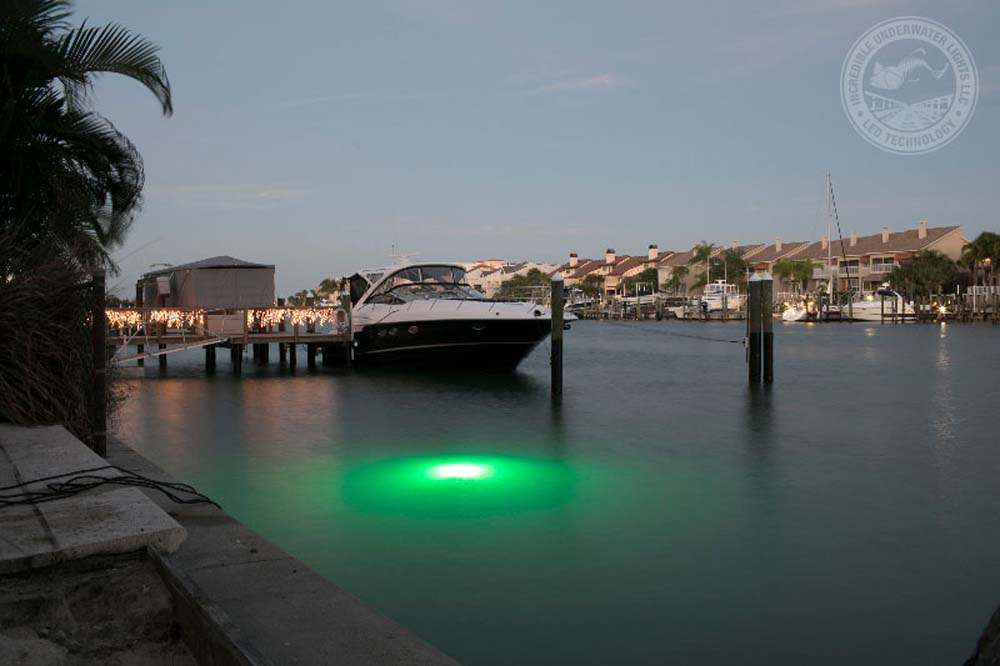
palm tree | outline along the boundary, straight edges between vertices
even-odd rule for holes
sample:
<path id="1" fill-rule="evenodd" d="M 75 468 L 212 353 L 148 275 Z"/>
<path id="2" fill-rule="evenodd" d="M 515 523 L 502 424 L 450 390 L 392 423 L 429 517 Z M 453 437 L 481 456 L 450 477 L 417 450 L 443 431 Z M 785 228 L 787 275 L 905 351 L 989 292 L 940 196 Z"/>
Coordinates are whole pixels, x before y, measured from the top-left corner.
<path id="1" fill-rule="evenodd" d="M 699 275 L 693 286 L 696 288 L 704 287 L 710 280 L 710 265 L 709 261 L 715 249 L 714 245 L 703 240 L 692 249 L 692 256 L 688 263 L 691 265 L 704 265 L 705 271 Z"/>
<path id="2" fill-rule="evenodd" d="M 958 279 L 958 269 L 955 263 L 941 252 L 933 250 L 924 250 L 916 253 L 912 259 L 904 261 L 893 269 L 888 276 L 890 284 L 897 289 L 903 289 L 919 296 L 929 296 L 938 293 L 956 283 Z"/>
<path id="3" fill-rule="evenodd" d="M 992 232 L 982 232 L 977 238 L 963 246 L 960 263 L 970 271 L 970 284 L 975 285 L 979 268 L 983 267 L 983 278 L 984 284 L 995 280 L 996 265 L 1000 260 L 1000 235 Z"/>
<path id="4" fill-rule="evenodd" d="M 772 274 L 780 282 L 784 283 L 791 277 L 794 275 L 795 269 L 794 262 L 787 258 L 783 258 L 774 262 L 772 266 Z"/>
<path id="5" fill-rule="evenodd" d="M 667 284 L 668 289 L 675 293 L 683 288 L 686 297 L 686 290 L 687 288 L 686 279 L 689 273 L 689 266 L 681 265 L 673 268 Z"/>
<path id="6" fill-rule="evenodd" d="M 105 118 L 92 109 L 90 94 L 96 77 L 103 73 L 119 74 L 139 82 L 154 94 L 165 116 L 173 113 L 170 84 L 154 44 L 118 25 L 70 27 L 71 3 L 66 0 L 4 0 L 0 15 L 0 228 L 25 247 L 42 244 L 58 248 L 68 257 L 85 266 L 112 265 L 108 251 L 121 244 L 140 204 L 144 177 L 142 160 L 134 145 Z"/>
<path id="7" fill-rule="evenodd" d="M 800 286 L 802 293 L 806 292 L 809 280 L 812 279 L 816 265 L 810 258 L 803 259 L 794 261 L 792 267 L 792 277 Z"/>

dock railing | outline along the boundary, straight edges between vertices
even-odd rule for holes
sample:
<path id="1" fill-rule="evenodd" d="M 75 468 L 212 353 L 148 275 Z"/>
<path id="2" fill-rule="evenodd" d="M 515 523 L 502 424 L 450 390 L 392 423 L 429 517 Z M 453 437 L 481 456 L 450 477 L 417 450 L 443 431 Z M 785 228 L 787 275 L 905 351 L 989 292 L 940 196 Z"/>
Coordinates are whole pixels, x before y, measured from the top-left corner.
<path id="1" fill-rule="evenodd" d="M 105 313 L 109 331 L 106 341 L 109 346 L 190 344 L 195 343 L 220 344 L 257 344 L 298 342 L 309 343 L 326 343 L 349 342 L 351 338 L 350 310 L 337 305 L 325 306 L 295 306 L 232 308 L 154 307 L 106 308 Z"/>

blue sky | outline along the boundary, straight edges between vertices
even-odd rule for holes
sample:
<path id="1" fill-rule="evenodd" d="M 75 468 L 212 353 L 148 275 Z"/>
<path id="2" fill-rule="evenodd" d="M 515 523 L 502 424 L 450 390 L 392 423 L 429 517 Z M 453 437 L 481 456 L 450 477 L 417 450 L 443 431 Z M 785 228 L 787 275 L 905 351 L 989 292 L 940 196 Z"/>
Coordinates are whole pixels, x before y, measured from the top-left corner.
<path id="1" fill-rule="evenodd" d="M 642 253 L 651 241 L 666 249 L 684 249 L 702 239 L 717 243 L 817 239 L 824 231 L 824 174 L 832 172 L 844 232 L 874 233 L 884 224 L 899 230 L 926 218 L 931 225 L 962 224 L 970 237 L 985 229 L 998 230 L 1000 119 L 1000 6 L 993 0 L 917 2 L 870 0 L 644 3 L 407 1 L 325 2 L 138 2 L 91 0 L 77 4 L 77 18 L 119 22 L 159 43 L 175 94 L 175 116 L 162 118 L 152 97 L 135 83 L 104 78 L 96 89 L 97 107 L 137 144 L 146 161 L 145 206 L 120 257 L 122 293 L 154 262 L 184 262 L 221 253 L 276 264 L 279 294 L 314 285 L 323 277 L 388 263 L 392 246 L 423 259 L 466 260 L 481 258 L 563 260 L 570 251 L 597 257 L 610 245 L 622 253 Z M 839 81 L 843 59 L 857 36 L 882 19 L 903 15 L 927 16 L 952 28 L 976 58 L 982 89 L 974 119 L 955 142 L 927 156 L 895 156 L 871 147 L 851 127 L 840 104 Z"/>

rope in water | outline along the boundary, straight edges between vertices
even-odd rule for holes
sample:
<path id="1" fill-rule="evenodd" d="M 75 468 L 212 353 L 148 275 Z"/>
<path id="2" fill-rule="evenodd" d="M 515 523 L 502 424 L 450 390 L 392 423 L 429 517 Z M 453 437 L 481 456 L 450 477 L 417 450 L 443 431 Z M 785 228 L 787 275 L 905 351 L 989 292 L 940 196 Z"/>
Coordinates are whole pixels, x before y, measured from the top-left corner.
<path id="1" fill-rule="evenodd" d="M 172 501 L 179 504 L 210 504 L 218 507 L 218 504 L 189 485 L 184 483 L 163 481 L 149 478 L 127 469 L 112 465 L 73 471 L 0 487 L 0 509 L 6 507 L 38 504 L 65 498 L 105 485 L 117 485 L 151 489 L 159 491 Z M 92 474 L 103 470 L 115 470 L 121 472 L 123 476 L 105 477 Z M 45 489 L 30 490 L 26 487 L 45 482 Z M 20 490 L 20 492 L 5 493 L 12 490 Z"/>
<path id="2" fill-rule="evenodd" d="M 738 344 L 744 344 L 744 338 L 734 339 L 726 339 L 690 334 L 681 333 L 660 328 L 643 327 L 627 324 L 622 322 L 606 321 L 603 324 L 628 328 L 632 330 L 639 330 L 650 333 L 708 341 Z"/>

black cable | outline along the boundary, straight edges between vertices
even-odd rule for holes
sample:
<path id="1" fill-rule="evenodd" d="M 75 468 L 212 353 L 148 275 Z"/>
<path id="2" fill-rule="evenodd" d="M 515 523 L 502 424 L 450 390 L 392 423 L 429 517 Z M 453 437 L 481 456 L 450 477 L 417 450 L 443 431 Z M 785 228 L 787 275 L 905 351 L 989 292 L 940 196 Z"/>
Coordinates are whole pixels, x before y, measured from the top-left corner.
<path id="1" fill-rule="evenodd" d="M 162 493 L 172 501 L 179 504 L 209 504 L 221 508 L 217 503 L 197 491 L 193 486 L 184 483 L 156 480 L 115 465 L 108 465 L 99 467 L 73 471 L 23 482 L 8 486 L 0 487 L 0 492 L 22 488 L 21 492 L 0 495 L 0 507 L 32 505 L 66 498 L 105 485 L 117 485 L 151 489 Z M 123 476 L 105 477 L 91 474 L 102 470 L 115 470 L 121 472 Z M 28 490 L 27 487 L 45 482 L 46 490 Z"/>
<path id="2" fill-rule="evenodd" d="M 713 341 L 727 343 L 744 344 L 745 340 L 743 338 L 737 339 L 730 339 L 716 338 L 675 332 L 658 328 L 635 326 L 607 320 L 606 324 L 623 327 L 632 330 L 641 330 L 647 332 L 706 341 Z"/>

